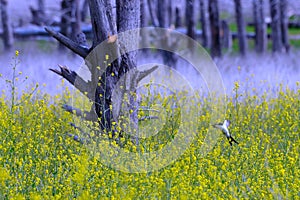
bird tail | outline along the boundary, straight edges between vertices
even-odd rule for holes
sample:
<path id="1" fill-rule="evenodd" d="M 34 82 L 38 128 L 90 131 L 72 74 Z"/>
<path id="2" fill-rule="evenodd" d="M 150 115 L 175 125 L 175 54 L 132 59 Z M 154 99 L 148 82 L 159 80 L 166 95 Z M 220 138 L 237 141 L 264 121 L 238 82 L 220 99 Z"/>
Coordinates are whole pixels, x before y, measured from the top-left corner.
<path id="1" fill-rule="evenodd" d="M 227 137 L 228 141 L 232 147 L 232 142 L 229 137 Z"/>
<path id="2" fill-rule="evenodd" d="M 240 144 L 232 137 L 230 137 L 232 141 L 236 143 L 236 144 Z"/>

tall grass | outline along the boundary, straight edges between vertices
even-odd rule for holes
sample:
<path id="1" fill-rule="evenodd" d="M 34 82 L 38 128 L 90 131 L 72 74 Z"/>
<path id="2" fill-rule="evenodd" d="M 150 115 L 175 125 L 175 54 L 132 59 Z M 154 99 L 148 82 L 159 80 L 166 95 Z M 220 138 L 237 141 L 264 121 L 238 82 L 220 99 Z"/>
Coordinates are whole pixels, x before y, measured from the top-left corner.
<path id="1" fill-rule="evenodd" d="M 61 104 L 70 101 L 72 96 L 69 92 L 51 97 L 45 94 L 28 95 L 31 90 L 21 94 L 14 99 L 14 108 L 12 113 L 11 104 L 12 98 L 6 98 L 14 93 L 8 93 L 0 98 L 0 199 L 7 199 L 150 199 L 230 199 L 234 198 L 265 199 L 296 199 L 300 197 L 300 166 L 299 154 L 300 138 L 299 134 L 300 126 L 300 82 L 295 82 L 292 90 L 284 85 L 278 88 L 275 96 L 269 96 L 267 92 L 263 93 L 245 93 L 241 88 L 241 81 L 232 86 L 233 95 L 228 95 L 226 115 L 232 122 L 230 129 L 232 134 L 239 144 L 231 147 L 222 133 L 213 149 L 205 156 L 201 155 L 200 149 L 211 125 L 209 108 L 211 99 L 204 99 L 205 104 L 196 108 L 200 110 L 197 127 L 197 134 L 193 142 L 181 157 L 161 170 L 145 173 L 127 173 L 108 167 L 103 163 L 87 148 L 65 134 L 77 132 L 69 126 L 69 122 L 75 121 L 74 117 L 61 109 Z M 148 151 L 163 147 L 171 138 L 170 130 L 176 135 L 177 126 L 173 124 L 171 120 L 164 131 L 165 134 L 161 134 L 154 140 L 147 141 L 141 144 L 149 146 Z M 75 104 L 80 104 L 80 100 L 76 99 Z M 132 162 L 133 166 L 139 164 Z"/>

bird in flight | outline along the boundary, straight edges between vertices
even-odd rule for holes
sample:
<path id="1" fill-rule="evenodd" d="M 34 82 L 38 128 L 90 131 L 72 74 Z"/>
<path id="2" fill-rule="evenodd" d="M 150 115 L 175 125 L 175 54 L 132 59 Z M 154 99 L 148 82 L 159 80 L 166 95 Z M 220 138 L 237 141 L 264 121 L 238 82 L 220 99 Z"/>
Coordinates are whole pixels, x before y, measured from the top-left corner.
<path id="1" fill-rule="evenodd" d="M 230 121 L 226 119 L 225 119 L 223 123 L 214 124 L 213 126 L 216 128 L 220 129 L 224 134 L 228 140 L 231 146 L 232 146 L 232 142 L 236 142 L 234 143 L 239 144 L 231 135 L 228 129 L 229 125 L 230 125 Z"/>

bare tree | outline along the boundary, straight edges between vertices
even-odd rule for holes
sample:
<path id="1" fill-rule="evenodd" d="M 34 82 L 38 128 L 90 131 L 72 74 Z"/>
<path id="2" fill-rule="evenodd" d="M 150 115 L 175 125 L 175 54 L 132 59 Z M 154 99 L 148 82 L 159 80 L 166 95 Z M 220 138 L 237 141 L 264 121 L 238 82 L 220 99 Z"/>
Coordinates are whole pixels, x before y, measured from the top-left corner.
<path id="1" fill-rule="evenodd" d="M 263 0 L 253 0 L 253 8 L 254 16 L 255 34 L 255 48 L 258 53 L 263 53 L 266 51 L 267 47 L 267 36 L 265 18 L 264 11 Z"/>
<path id="2" fill-rule="evenodd" d="M 202 30 L 202 45 L 209 48 L 211 44 L 211 40 L 209 30 L 209 23 L 207 14 L 208 12 L 207 6 L 204 0 L 200 0 L 200 19 Z"/>
<path id="3" fill-rule="evenodd" d="M 272 21 L 271 23 L 272 33 L 271 38 L 272 36 L 272 48 L 273 52 L 281 52 L 283 48 L 282 41 L 281 22 L 280 17 L 281 19 L 280 12 L 280 4 L 279 0 L 270 0 L 270 12 Z"/>
<path id="4" fill-rule="evenodd" d="M 12 26 L 11 26 L 9 17 L 7 8 L 8 2 L 7 0 L 2 0 L 0 1 L 1 17 L 3 30 L 3 34 L 4 48 L 8 50 L 12 48 L 14 41 L 13 37 L 13 33 Z"/>
<path id="5" fill-rule="evenodd" d="M 243 15 L 242 10 L 241 0 L 234 0 L 235 4 L 236 22 L 237 22 L 238 38 L 239 48 L 241 55 L 246 55 L 247 49 L 247 38 L 245 24 Z"/>
<path id="6" fill-rule="evenodd" d="M 146 75 L 157 68 L 153 68 L 145 72 L 138 72 L 136 69 L 136 51 L 126 53 L 127 47 L 138 40 L 138 31 L 131 32 L 130 43 L 126 40 L 114 36 L 116 33 L 138 28 L 140 24 L 140 0 L 134 0 L 128 1 L 116 0 L 116 18 L 113 14 L 113 9 L 110 0 L 105 0 L 101 1 L 95 0 L 90 0 L 89 5 L 92 25 L 93 37 L 93 45 L 89 48 L 83 47 L 72 40 L 72 39 L 50 29 L 46 28 L 49 34 L 55 38 L 61 43 L 83 58 L 88 58 L 89 62 L 86 62 L 88 68 L 91 73 L 91 81 L 86 81 L 75 72 L 65 67 L 61 66 L 59 70 L 51 69 L 54 72 L 66 79 L 90 99 L 94 103 L 90 111 L 83 112 L 76 112 L 79 110 L 70 106 L 65 106 L 65 109 L 89 120 L 97 121 L 103 131 L 115 133 L 114 127 L 112 123 L 115 118 L 112 113 L 112 93 L 114 88 L 119 81 L 124 81 L 124 90 L 119 94 L 118 99 L 122 99 L 126 93 L 129 97 L 128 108 L 133 111 L 130 115 L 130 120 L 135 128 L 137 125 L 137 104 L 134 98 L 135 91 L 138 82 Z M 95 51 L 98 45 L 104 42 L 106 48 L 101 50 L 101 52 Z M 103 71 L 97 66 L 103 66 L 104 61 L 112 64 Z M 122 102 L 117 102 L 118 106 L 121 106 Z M 132 71 L 128 76 L 127 71 Z M 125 76 L 125 80 L 121 78 Z"/>
<path id="7" fill-rule="evenodd" d="M 211 31 L 212 39 L 211 51 L 211 55 L 214 57 L 221 57 L 222 53 L 221 52 L 221 47 L 220 30 L 219 11 L 218 4 L 218 0 L 210 0 L 209 3 L 209 15 Z"/>
<path id="8" fill-rule="evenodd" d="M 289 43 L 288 28 L 288 24 L 287 7 L 288 1 L 286 0 L 280 0 L 280 6 L 281 24 L 282 38 L 282 42 L 284 47 L 287 53 L 289 50 L 290 45 Z"/>

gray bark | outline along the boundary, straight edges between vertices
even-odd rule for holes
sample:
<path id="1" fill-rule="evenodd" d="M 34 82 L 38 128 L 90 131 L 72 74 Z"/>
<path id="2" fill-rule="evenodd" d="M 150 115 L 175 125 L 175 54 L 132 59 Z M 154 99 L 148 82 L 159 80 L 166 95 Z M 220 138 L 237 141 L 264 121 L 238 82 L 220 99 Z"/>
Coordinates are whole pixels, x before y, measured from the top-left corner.
<path id="1" fill-rule="evenodd" d="M 272 21 L 271 23 L 272 35 L 271 33 L 272 43 L 272 48 L 273 52 L 281 52 L 283 48 L 282 39 L 281 25 L 280 14 L 280 4 L 279 0 L 270 0 L 270 12 Z"/>
<path id="2" fill-rule="evenodd" d="M 137 69 L 136 71 L 137 61 L 137 51 L 132 51 L 122 55 L 121 62 L 122 69 L 123 73 L 131 71 L 125 75 L 124 82 L 124 86 L 130 90 L 125 90 L 123 95 L 128 96 L 128 100 L 125 104 L 125 110 L 130 111 L 128 119 L 130 120 L 129 124 L 129 128 L 128 133 L 138 133 L 138 103 L 136 97 L 136 90 L 138 82 Z M 120 48 L 121 54 L 128 46 L 132 46 L 138 47 L 138 40 L 139 30 L 133 30 L 139 28 L 140 24 L 140 1 L 138 0 L 127 1 L 121 0 L 116 0 L 117 8 L 117 24 L 118 32 L 122 32 L 132 30 L 131 32 L 132 37 L 137 39 L 133 40 L 126 38 L 119 38 L 124 44 L 120 44 Z M 135 143 L 138 144 L 138 135 L 133 135 L 135 138 Z"/>
<path id="3" fill-rule="evenodd" d="M 8 50 L 10 50 L 12 47 L 14 42 L 12 26 L 11 26 L 9 17 L 7 7 L 8 1 L 6 0 L 1 0 L 0 2 L 1 16 L 3 31 L 3 36 L 4 48 Z"/>
<path id="4" fill-rule="evenodd" d="M 281 24 L 282 38 L 282 42 L 286 52 L 290 51 L 289 50 L 290 45 L 289 42 L 288 28 L 288 24 L 287 7 L 288 1 L 286 0 L 280 0 L 280 4 L 281 14 L 280 12 L 281 18 Z"/>
<path id="5" fill-rule="evenodd" d="M 242 56 L 246 55 L 247 51 L 247 40 L 245 24 L 244 19 L 242 12 L 242 9 L 241 0 L 234 0 L 235 4 L 236 21 L 238 30 L 238 37 L 239 49 Z"/>
<path id="6" fill-rule="evenodd" d="M 220 29 L 219 12 L 218 4 L 218 0 L 210 0 L 209 3 L 209 15 L 211 31 L 212 39 L 211 53 L 212 57 L 220 57 L 222 56 L 221 49 Z"/>
<path id="7" fill-rule="evenodd" d="M 265 19 L 263 3 L 263 0 L 253 0 L 254 21 L 255 29 L 255 48 L 258 53 L 263 53 L 266 51 L 267 47 L 267 35 Z"/>
<path id="8" fill-rule="evenodd" d="M 202 45 L 205 47 L 210 48 L 211 44 L 211 41 L 209 29 L 209 23 L 207 14 L 208 12 L 207 6 L 204 1 L 205 0 L 200 0 L 200 19 L 202 31 Z"/>

